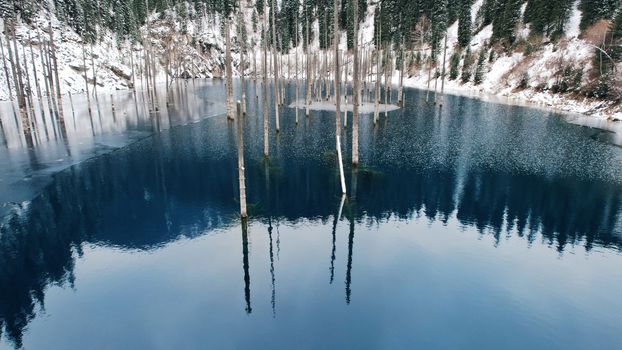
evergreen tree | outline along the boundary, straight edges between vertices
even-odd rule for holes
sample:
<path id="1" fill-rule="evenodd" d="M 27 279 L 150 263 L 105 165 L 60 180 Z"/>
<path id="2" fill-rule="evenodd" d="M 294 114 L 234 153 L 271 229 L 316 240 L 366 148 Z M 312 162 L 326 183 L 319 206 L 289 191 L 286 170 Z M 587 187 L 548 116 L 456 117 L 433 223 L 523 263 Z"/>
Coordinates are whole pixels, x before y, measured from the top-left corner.
<path id="1" fill-rule="evenodd" d="M 498 0 L 495 4 L 495 13 L 498 14 L 494 17 L 492 22 L 493 26 L 493 39 L 502 41 L 508 47 L 513 44 L 516 38 L 516 27 L 520 20 L 520 8 L 523 0 Z"/>
<path id="2" fill-rule="evenodd" d="M 564 28 L 569 18 L 574 2 L 574 0 L 528 0 L 524 15 L 524 23 L 531 23 L 531 30 L 533 34 L 543 34 L 557 36 L 563 34 Z"/>
<path id="3" fill-rule="evenodd" d="M 465 54 L 463 63 L 461 79 L 462 83 L 466 83 L 470 81 L 471 77 L 472 54 L 471 53 L 470 47 L 467 47 L 466 53 Z"/>
<path id="4" fill-rule="evenodd" d="M 461 58 L 461 54 L 459 50 L 455 50 L 450 59 L 450 70 L 449 79 L 452 80 L 458 79 L 457 78 L 459 74 L 459 66 Z"/>
<path id="5" fill-rule="evenodd" d="M 471 8 L 471 0 L 461 0 L 460 3 L 461 4 L 459 13 L 458 36 L 458 42 L 461 48 L 469 45 L 471 38 L 472 33 Z"/>
<path id="6" fill-rule="evenodd" d="M 477 17 L 482 27 L 492 24 L 495 13 L 497 0 L 483 0 L 482 5 L 478 11 Z"/>
<path id="7" fill-rule="evenodd" d="M 435 60 L 439 52 L 441 44 L 441 41 L 447 29 L 448 20 L 447 11 L 447 0 L 435 0 L 433 9 L 431 21 L 432 21 L 431 44 L 432 50 L 432 59 Z"/>
<path id="8" fill-rule="evenodd" d="M 580 28 L 583 30 L 585 29 L 597 21 L 601 19 L 608 19 L 613 17 L 616 11 L 622 4 L 622 0 L 580 0 L 580 8 L 582 12 L 582 16 L 580 24 Z"/>
<path id="9" fill-rule="evenodd" d="M 484 46 L 483 44 L 480 50 L 479 54 L 475 73 L 474 78 L 474 85 L 478 85 L 483 81 L 485 72 L 486 50 L 485 44 Z"/>

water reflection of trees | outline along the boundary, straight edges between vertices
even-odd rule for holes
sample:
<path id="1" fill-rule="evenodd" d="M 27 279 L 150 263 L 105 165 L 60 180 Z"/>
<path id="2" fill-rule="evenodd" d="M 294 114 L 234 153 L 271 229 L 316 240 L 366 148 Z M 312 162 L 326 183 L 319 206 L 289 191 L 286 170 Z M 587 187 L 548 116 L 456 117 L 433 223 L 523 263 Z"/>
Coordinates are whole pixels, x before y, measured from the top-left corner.
<path id="1" fill-rule="evenodd" d="M 54 182 L 31 202 L 4 219 L 0 227 L 0 329 L 17 347 L 21 346 L 23 329 L 44 304 L 44 291 L 48 285 L 72 286 L 75 260 L 84 242 L 116 246 L 125 249 L 155 249 L 182 236 L 193 237 L 234 222 L 237 191 L 235 154 L 227 152 L 228 134 L 207 137 L 204 128 L 176 128 L 156 138 L 147 139 L 129 148 L 89 161 L 57 175 Z M 446 222 L 455 217 L 462 225 L 475 227 L 482 232 L 491 233 L 499 241 L 502 232 L 515 232 L 532 243 L 539 235 L 561 252 L 568 244 L 585 246 L 586 251 L 597 245 L 621 250 L 622 238 L 616 230 L 621 209 L 622 189 L 616 184 L 570 178 L 547 178 L 537 175 L 463 170 L 441 167 L 399 169 L 388 166 L 377 170 L 360 168 L 350 183 L 349 196 L 344 213 L 350 221 L 347 267 L 351 266 L 355 223 L 382 221 L 392 217 L 408 220 L 419 213 L 431 220 Z M 266 164 L 261 159 L 261 154 L 250 147 L 247 156 L 247 183 L 249 203 L 253 204 L 252 216 L 270 225 L 269 234 L 272 242 L 272 220 L 294 222 L 303 218 L 328 222 L 335 214 L 339 184 L 334 165 L 334 155 L 300 151 L 283 147 L 281 156 Z M 248 263 L 244 260 L 246 311 L 251 312 Z M 349 268 L 346 278 L 346 300 L 350 301 L 351 273 Z M 243 257 L 248 255 L 248 236 L 243 231 Z"/>

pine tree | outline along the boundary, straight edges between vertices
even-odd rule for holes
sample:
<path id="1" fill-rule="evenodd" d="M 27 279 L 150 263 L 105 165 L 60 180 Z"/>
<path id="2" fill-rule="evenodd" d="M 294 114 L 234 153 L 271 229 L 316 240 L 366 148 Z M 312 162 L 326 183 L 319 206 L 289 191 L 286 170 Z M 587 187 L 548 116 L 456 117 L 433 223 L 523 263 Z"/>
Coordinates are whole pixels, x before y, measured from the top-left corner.
<path id="1" fill-rule="evenodd" d="M 447 28 L 448 21 L 447 10 L 447 0 L 435 0 L 433 6 L 431 22 L 432 21 L 431 43 L 432 49 L 432 59 L 435 60 L 439 52 L 441 44 L 441 41 Z"/>
<path id="2" fill-rule="evenodd" d="M 492 21 L 493 27 L 493 39 L 502 41 L 507 46 L 513 44 L 516 38 L 516 27 L 520 20 L 520 8 L 522 4 L 522 0 L 498 0 L 495 4 L 495 8 L 494 12 L 497 14 Z"/>
<path id="3" fill-rule="evenodd" d="M 458 40 L 460 47 L 465 47 L 470 44 L 472 32 L 471 9 L 471 0 L 461 0 L 461 4 L 459 13 L 458 36 Z"/>
<path id="4" fill-rule="evenodd" d="M 475 73 L 474 78 L 474 84 L 477 85 L 481 84 L 484 78 L 485 70 L 485 63 L 487 54 L 486 53 L 486 48 L 483 44 L 480 50 L 479 54 Z"/>
<path id="5" fill-rule="evenodd" d="M 461 54 L 459 50 L 455 50 L 450 59 L 450 73 L 449 78 L 450 80 L 454 80 L 458 78 L 459 72 L 459 66 L 461 58 Z"/>
<path id="6" fill-rule="evenodd" d="M 557 36 L 563 34 L 564 28 L 569 18 L 574 1 L 575 0 L 528 0 L 523 19 L 525 23 L 531 23 L 531 30 L 533 34 L 543 34 Z"/>
<path id="7" fill-rule="evenodd" d="M 495 13 L 497 0 L 483 0 L 482 5 L 478 11 L 477 17 L 480 22 L 482 27 L 489 25 L 493 22 L 493 20 Z"/>
<path id="8" fill-rule="evenodd" d="M 582 16 L 580 24 L 580 28 L 583 30 L 585 29 L 597 21 L 601 19 L 608 19 L 613 17 L 616 11 L 622 4 L 622 0 L 581 0 L 580 3 L 580 7 L 579 7 L 582 12 Z"/>
<path id="9" fill-rule="evenodd" d="M 461 79 L 462 83 L 466 83 L 470 81 L 471 77 L 472 54 L 471 53 L 470 47 L 467 47 L 467 50 L 465 54 L 463 63 Z"/>

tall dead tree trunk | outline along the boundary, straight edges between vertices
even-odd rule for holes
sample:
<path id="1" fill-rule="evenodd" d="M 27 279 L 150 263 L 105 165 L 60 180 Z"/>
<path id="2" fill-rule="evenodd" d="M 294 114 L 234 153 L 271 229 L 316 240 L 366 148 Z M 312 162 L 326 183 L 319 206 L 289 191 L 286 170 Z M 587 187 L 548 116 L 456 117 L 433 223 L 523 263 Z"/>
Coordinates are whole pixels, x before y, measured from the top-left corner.
<path id="1" fill-rule="evenodd" d="M 398 90 L 398 105 L 401 107 L 403 104 L 403 84 L 405 65 L 404 46 L 404 42 L 402 39 L 402 46 L 400 49 L 400 56 L 401 60 L 399 81 Z"/>
<path id="2" fill-rule="evenodd" d="M 24 74 L 26 78 L 26 96 L 30 111 L 29 115 L 30 114 L 32 118 L 31 120 L 33 124 L 36 124 L 36 119 L 34 107 L 33 96 L 33 92 L 30 80 L 30 76 L 29 72 L 25 46 L 22 46 L 22 57 L 24 64 Z M 36 136 L 36 129 L 35 134 Z"/>
<path id="3" fill-rule="evenodd" d="M 82 47 L 83 69 L 83 74 L 85 82 L 85 91 L 87 99 L 87 107 L 89 115 L 92 121 L 92 112 L 90 96 L 89 91 L 89 86 L 87 73 L 88 69 L 86 65 L 86 53 L 85 44 L 83 41 Z"/>
<path id="4" fill-rule="evenodd" d="M 305 95 L 306 117 L 309 117 L 310 113 L 309 112 L 311 99 L 310 90 L 310 73 L 309 50 L 309 21 L 308 16 L 305 9 L 306 27 L 306 43 L 305 48 L 306 64 L 305 87 Z"/>
<path id="5" fill-rule="evenodd" d="M 280 132 L 279 107 L 279 92 L 278 65 L 276 53 L 277 38 L 276 33 L 276 0 L 271 0 L 272 12 L 272 48 L 274 69 L 274 96 L 275 118 L 276 125 L 275 123 L 276 133 Z"/>
<path id="6" fill-rule="evenodd" d="M 447 43 L 447 33 L 446 33 L 444 41 L 444 47 L 443 60 L 442 73 L 441 94 L 441 99 L 440 106 L 442 106 L 444 102 L 444 87 L 445 83 L 446 67 L 446 63 Z"/>
<path id="7" fill-rule="evenodd" d="M 299 70 L 298 61 L 299 44 L 298 39 L 298 18 L 296 18 L 295 26 L 296 30 L 295 39 L 295 85 L 296 92 L 295 90 L 296 97 L 295 95 L 296 102 L 295 111 L 295 120 L 296 126 L 299 122 L 299 105 L 298 107 L 299 101 L 299 73 L 298 68 Z"/>
<path id="8" fill-rule="evenodd" d="M 264 11 L 262 23 L 263 49 L 263 78 L 262 101 L 263 113 L 264 145 L 264 157 L 268 158 L 269 154 L 269 123 L 268 100 L 268 71 L 267 34 L 266 22 L 267 10 L 266 5 L 264 0 Z"/>
<path id="9" fill-rule="evenodd" d="M 376 47 L 376 54 L 377 58 L 376 69 L 375 91 L 374 102 L 374 118 L 373 120 L 374 124 L 377 124 L 379 117 L 379 108 L 380 92 L 381 70 L 381 64 L 382 50 Z"/>
<path id="10" fill-rule="evenodd" d="M 232 63 L 231 50 L 230 27 L 230 19 L 227 13 L 225 20 L 225 38 L 226 44 L 225 63 L 226 85 L 226 110 L 227 118 L 231 120 L 235 118 L 233 95 Z"/>
<path id="11" fill-rule="evenodd" d="M 239 72 L 241 81 L 242 113 L 245 116 L 247 111 L 246 104 L 246 89 L 245 72 L 245 68 L 246 62 L 245 64 L 246 44 L 245 39 L 241 35 L 238 39 L 240 42 L 240 67 Z M 238 20 L 239 26 L 245 26 L 242 14 L 242 5 L 240 0 L 238 12 Z"/>
<path id="12" fill-rule="evenodd" d="M 48 105 L 48 109 L 51 119 L 53 120 L 54 113 L 55 109 L 54 109 L 52 104 L 53 99 L 50 95 L 49 76 L 50 72 L 47 70 L 43 48 L 45 43 L 42 41 L 40 33 L 38 33 L 38 39 L 40 44 L 39 51 L 42 69 L 42 74 L 43 82 L 45 90 L 47 103 Z"/>
<path id="13" fill-rule="evenodd" d="M 390 100 L 390 88 L 391 84 L 390 77 L 392 70 L 392 58 L 391 54 L 390 49 L 386 49 L 386 56 L 384 62 L 384 83 L 385 81 L 384 90 L 384 112 L 386 118 L 387 116 L 387 107 Z"/>
<path id="14" fill-rule="evenodd" d="M 12 102 L 13 98 L 13 95 L 11 83 L 7 66 L 6 61 L 6 57 L 4 51 L 4 47 L 2 39 L 0 37 L 0 54 L 2 55 L 3 61 L 3 68 L 5 75 L 6 80 L 8 89 L 9 91 L 9 98 Z"/>
<path id="15" fill-rule="evenodd" d="M 348 93 L 348 59 L 347 50 L 345 50 L 344 52 L 343 61 L 344 65 L 343 63 L 344 69 L 343 67 L 344 75 L 344 84 L 343 82 L 344 87 L 343 92 L 344 90 L 344 111 L 343 115 L 344 119 L 343 122 L 344 128 L 347 128 L 348 123 L 347 120 L 347 115 Z"/>
<path id="16" fill-rule="evenodd" d="M 8 29 L 5 24 L 5 33 L 7 37 L 7 42 L 9 42 L 11 35 L 13 42 L 13 50 L 10 44 L 7 45 L 16 89 L 16 94 L 21 117 L 24 136 L 28 147 L 32 147 L 34 144 L 30 122 L 27 110 L 26 100 L 24 94 L 24 88 L 20 64 L 15 31 L 15 24 L 12 20 Z"/>
<path id="17" fill-rule="evenodd" d="M 38 78 L 38 75 L 35 64 L 35 59 L 33 50 L 32 45 L 32 39 L 29 33 L 29 46 L 31 57 L 32 68 L 34 77 L 34 81 L 40 110 L 41 117 L 44 125 L 44 129 L 46 137 L 49 141 L 49 135 L 48 133 L 46 120 L 44 110 L 43 100 L 41 91 Z"/>
<path id="18" fill-rule="evenodd" d="M 244 154 L 244 136 L 242 118 L 241 103 L 239 100 L 237 103 L 237 142 L 238 164 L 239 189 L 240 203 L 240 215 L 242 218 L 246 218 L 247 214 L 245 177 Z"/>
<path id="19" fill-rule="evenodd" d="M 51 23 L 51 18 L 49 24 L 50 47 L 51 49 L 52 59 L 54 66 L 54 75 L 56 86 L 56 93 L 57 105 L 59 116 L 59 123 L 61 127 L 61 130 L 65 130 L 64 114 L 60 84 L 58 69 L 58 62 L 56 54 L 54 39 L 53 30 Z"/>
<path id="20" fill-rule="evenodd" d="M 336 147 L 339 148 L 339 138 L 341 134 L 341 125 L 340 94 L 340 88 L 341 90 L 340 81 L 339 44 L 339 11 L 335 10 L 339 8 L 339 0 L 334 0 L 333 23 L 333 41 L 335 58 L 334 83 L 335 94 L 336 122 Z"/>
<path id="21" fill-rule="evenodd" d="M 352 0 L 353 14 L 354 21 L 353 26 L 353 39 L 354 37 L 353 46 L 353 99 L 352 128 L 352 163 L 355 167 L 359 162 L 359 147 L 358 143 L 359 131 L 359 115 L 360 93 L 359 52 L 358 43 L 359 39 L 358 35 L 359 17 L 358 0 Z"/>

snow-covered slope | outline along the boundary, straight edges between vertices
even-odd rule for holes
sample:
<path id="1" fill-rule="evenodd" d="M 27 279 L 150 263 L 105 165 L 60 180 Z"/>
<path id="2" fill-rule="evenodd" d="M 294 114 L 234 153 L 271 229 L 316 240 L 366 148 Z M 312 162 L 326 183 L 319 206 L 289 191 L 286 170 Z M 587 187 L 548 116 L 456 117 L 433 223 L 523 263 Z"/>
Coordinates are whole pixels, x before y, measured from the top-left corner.
<path id="1" fill-rule="evenodd" d="M 486 59 L 484 80 L 479 84 L 475 84 L 472 80 L 463 84 L 460 79 L 445 81 L 445 90 L 452 93 L 475 95 L 496 95 L 505 96 L 518 101 L 532 103 L 565 111 L 594 115 L 598 117 L 607 117 L 622 121 L 622 112 L 619 106 L 612 106 L 601 101 L 568 94 L 555 94 L 550 91 L 560 70 L 560 65 L 581 71 L 585 78 L 592 67 L 593 49 L 589 42 L 580 38 L 579 22 L 582 16 L 576 1 L 566 28 L 566 36 L 555 43 L 546 43 L 533 53 L 515 52 L 500 55 L 491 62 Z M 482 44 L 490 41 L 492 34 L 492 25 L 488 25 L 473 35 L 470 47 L 475 62 Z M 404 80 L 406 85 L 422 88 L 428 88 L 428 76 L 426 67 L 416 70 L 411 70 L 409 77 Z M 457 48 L 457 22 L 448 29 L 447 71 L 449 71 L 449 58 Z M 530 27 L 526 25 L 519 30 L 519 40 L 527 41 Z M 526 72 L 529 76 L 528 87 L 518 88 Z M 472 5 L 472 15 L 476 14 L 483 1 L 479 0 Z M 433 90 L 435 81 L 431 80 L 429 87 Z M 439 91 L 441 84 L 439 77 L 437 83 Z"/>
<path id="2" fill-rule="evenodd" d="M 566 31 L 566 37 L 555 43 L 544 43 L 536 50 L 528 54 L 520 50 L 510 53 L 500 53 L 490 62 L 486 59 L 484 81 L 476 85 L 471 81 L 464 84 L 458 79 L 445 81 L 445 90 L 451 93 L 499 95 L 570 111 L 622 119 L 620 107 L 581 97 L 577 94 L 554 94 L 549 90 L 554 82 L 559 71 L 560 62 L 582 72 L 584 77 L 588 75 L 592 62 L 593 50 L 588 42 L 580 38 L 579 23 L 581 16 L 576 1 Z M 167 68 L 176 76 L 201 77 L 206 78 L 222 76 L 224 69 L 224 44 L 220 20 L 214 16 L 185 21 L 183 32 L 179 21 L 171 11 L 164 15 L 153 14 L 141 29 L 143 36 L 147 38 L 148 49 L 157 56 L 157 81 L 166 81 L 167 62 L 180 62 Z M 80 37 L 68 27 L 53 18 L 52 22 L 60 70 L 61 90 L 65 93 L 79 93 L 85 91 L 84 70 L 91 85 L 96 74 L 98 93 L 113 89 L 124 89 L 132 86 L 131 62 L 134 61 L 135 81 L 139 89 L 143 82 L 141 78 L 144 65 L 144 48 L 138 44 L 130 46 L 128 42 L 118 43 L 114 35 L 107 32 L 96 46 L 85 46 L 86 67 L 83 62 L 83 46 Z M 25 55 L 29 74 L 33 77 L 30 47 L 33 46 L 33 54 L 38 75 L 42 75 L 39 53 L 39 33 L 47 41 L 48 20 L 42 14 L 32 26 L 20 25 L 17 31 L 18 50 Z M 255 33 L 251 24 L 254 5 L 245 3 L 243 15 L 250 44 L 250 59 L 260 62 L 259 27 Z M 405 80 L 405 86 L 424 88 L 428 87 L 428 73 L 425 67 L 416 69 L 412 66 Z M 371 3 L 367 12 L 367 17 L 360 27 L 362 43 L 370 47 L 373 42 L 373 15 L 376 4 Z M 473 34 L 470 46 L 475 62 L 481 45 L 491 40 L 492 26 L 486 26 Z M 457 46 L 457 23 L 453 23 L 448 30 L 448 46 L 446 71 L 449 72 L 450 58 Z M 239 50 L 236 44 L 236 30 L 232 28 L 233 55 L 234 73 L 239 69 Z M 0 73 L 0 100 L 7 100 L 9 96 L 5 75 Z M 520 40 L 527 42 L 530 27 L 524 26 L 518 30 Z M 476 23 L 476 15 L 482 4 L 482 0 L 476 0 L 472 6 L 473 23 Z M 518 88 L 525 74 L 529 73 L 529 81 L 526 88 Z M 312 52 L 316 52 L 319 45 L 317 34 L 311 44 Z M 255 63 L 251 62 L 246 66 L 246 74 L 252 74 Z M 342 33 L 341 48 L 346 49 L 345 33 Z M 311 26 L 317 31 L 319 25 L 316 20 Z M 433 79 L 429 85 L 432 90 L 436 83 Z M 95 73 L 91 61 L 91 51 L 94 59 Z M 439 78 L 436 84 L 440 90 L 441 83 Z M 6 38 L 2 37 L 6 53 Z M 292 63 L 294 53 L 290 52 Z"/>

